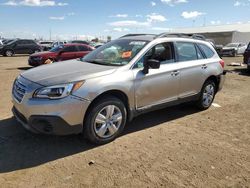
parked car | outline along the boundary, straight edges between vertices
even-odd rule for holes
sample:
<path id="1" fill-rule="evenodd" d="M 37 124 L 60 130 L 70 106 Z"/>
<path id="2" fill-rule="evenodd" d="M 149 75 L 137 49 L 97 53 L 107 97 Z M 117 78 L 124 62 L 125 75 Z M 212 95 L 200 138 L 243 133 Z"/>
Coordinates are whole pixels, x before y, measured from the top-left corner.
<path id="1" fill-rule="evenodd" d="M 249 43 L 246 50 L 245 49 L 243 61 L 246 65 L 247 63 L 247 67 L 250 72 L 250 41 Z"/>
<path id="2" fill-rule="evenodd" d="M 89 45 L 90 43 L 86 41 L 80 40 L 72 40 L 74 41 L 70 41 L 70 43 L 76 43 Z"/>
<path id="3" fill-rule="evenodd" d="M 53 41 L 40 41 L 39 44 L 42 48 L 43 51 L 47 51 L 51 49 L 53 44 Z"/>
<path id="4" fill-rule="evenodd" d="M 11 41 L 6 44 L 2 46 L 0 46 L 0 54 L 4 56 L 13 56 L 15 54 L 30 54 L 41 51 L 41 47 L 33 40 L 23 39 L 18 39 Z"/>
<path id="5" fill-rule="evenodd" d="M 81 44 L 66 44 L 58 46 L 57 46 L 53 48 L 49 51 L 39 52 L 40 53 L 35 53 L 30 56 L 28 61 L 29 65 L 33 66 L 37 66 L 42 65 L 44 64 L 46 60 L 50 59 L 53 61 L 62 61 L 66 60 L 79 58 L 83 57 L 91 51 L 93 50 L 93 48 L 87 45 Z"/>
<path id="6" fill-rule="evenodd" d="M 14 105 L 13 110 L 14 115 L 23 126 L 29 130 L 38 133 L 63 135 L 83 133 L 84 137 L 93 143 L 102 144 L 112 141 L 121 133 L 126 123 L 142 113 L 189 101 L 193 101 L 202 111 L 210 107 L 216 94 L 222 87 L 225 78 L 224 63 L 210 43 L 192 38 L 177 37 L 166 34 L 156 35 L 134 35 L 130 34 L 108 43 L 90 53 L 81 59 L 62 62 L 43 66 L 23 72 L 16 79 L 13 86 L 12 96 Z M 116 56 L 110 55 L 112 51 L 117 51 Z"/>
<path id="7" fill-rule="evenodd" d="M 228 44 L 222 48 L 222 53 L 223 57 L 225 55 L 233 56 L 234 57 L 238 55 L 243 54 L 247 47 L 248 46 L 244 43 L 230 43 Z"/>

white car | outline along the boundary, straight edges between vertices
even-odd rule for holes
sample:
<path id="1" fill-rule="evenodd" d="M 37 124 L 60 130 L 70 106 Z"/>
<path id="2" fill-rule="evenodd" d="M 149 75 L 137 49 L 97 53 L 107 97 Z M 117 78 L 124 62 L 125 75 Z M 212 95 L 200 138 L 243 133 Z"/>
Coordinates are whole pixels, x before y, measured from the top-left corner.
<path id="1" fill-rule="evenodd" d="M 235 57 L 235 56 L 239 55 L 244 54 L 245 51 L 247 47 L 248 46 L 244 43 L 231 43 L 227 44 L 227 45 L 223 47 L 222 51 L 222 55 L 227 55 Z"/>

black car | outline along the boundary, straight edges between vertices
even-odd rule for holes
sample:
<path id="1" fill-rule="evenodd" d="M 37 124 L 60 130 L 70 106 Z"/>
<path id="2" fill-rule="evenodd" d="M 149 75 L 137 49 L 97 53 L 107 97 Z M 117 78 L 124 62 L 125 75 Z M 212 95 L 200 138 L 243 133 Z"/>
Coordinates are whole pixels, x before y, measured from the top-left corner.
<path id="1" fill-rule="evenodd" d="M 89 42 L 81 40 L 74 40 L 69 43 L 73 43 L 84 44 L 89 45 Z"/>
<path id="2" fill-rule="evenodd" d="M 13 56 L 15 54 L 30 54 L 41 51 L 41 47 L 33 40 L 23 39 L 16 39 L 2 46 L 0 46 L 0 54 L 4 56 Z"/>

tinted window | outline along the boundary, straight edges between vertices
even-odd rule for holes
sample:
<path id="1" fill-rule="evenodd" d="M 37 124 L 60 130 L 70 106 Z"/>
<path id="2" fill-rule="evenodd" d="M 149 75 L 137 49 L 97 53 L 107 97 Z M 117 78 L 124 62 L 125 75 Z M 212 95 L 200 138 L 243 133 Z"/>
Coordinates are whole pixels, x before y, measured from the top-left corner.
<path id="1" fill-rule="evenodd" d="M 89 51 L 89 48 L 85 46 L 78 46 L 79 51 Z"/>
<path id="2" fill-rule="evenodd" d="M 198 45 L 204 53 L 208 59 L 209 58 L 210 58 L 214 56 L 214 52 L 207 46 L 203 44 L 198 44 Z"/>
<path id="3" fill-rule="evenodd" d="M 75 46 L 68 46 L 66 47 L 65 47 L 63 51 L 68 52 L 76 52 L 77 50 Z"/>
<path id="4" fill-rule="evenodd" d="M 26 40 L 26 42 L 25 40 L 26 44 L 34 44 L 34 42 L 30 40 Z"/>
<path id="5" fill-rule="evenodd" d="M 18 42 L 17 40 L 17 44 L 21 45 L 26 44 L 26 41 L 24 40 L 19 40 Z"/>
<path id="6" fill-rule="evenodd" d="M 195 45 L 193 43 L 181 42 L 177 42 L 176 45 L 178 56 L 179 61 L 186 61 L 197 60 L 198 58 Z"/>

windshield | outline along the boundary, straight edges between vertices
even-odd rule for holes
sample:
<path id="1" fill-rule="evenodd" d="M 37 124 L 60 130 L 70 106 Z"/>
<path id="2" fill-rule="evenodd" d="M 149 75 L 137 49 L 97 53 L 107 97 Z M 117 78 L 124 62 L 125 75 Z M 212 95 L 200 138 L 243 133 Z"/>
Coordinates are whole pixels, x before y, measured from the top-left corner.
<path id="1" fill-rule="evenodd" d="M 120 66 L 128 64 L 136 54 L 140 52 L 140 50 L 149 42 L 147 41 L 136 40 L 126 39 L 119 39 L 121 40 L 117 40 L 107 43 L 106 45 L 102 46 L 85 56 L 82 60 L 87 62 L 101 64 L 115 66 L 117 65 Z"/>
<path id="2" fill-rule="evenodd" d="M 58 52 L 65 47 L 62 45 L 59 46 L 54 47 L 49 51 L 52 52 Z"/>
<path id="3" fill-rule="evenodd" d="M 227 47 L 238 47 L 238 44 L 236 43 L 230 43 L 225 46 Z"/>

